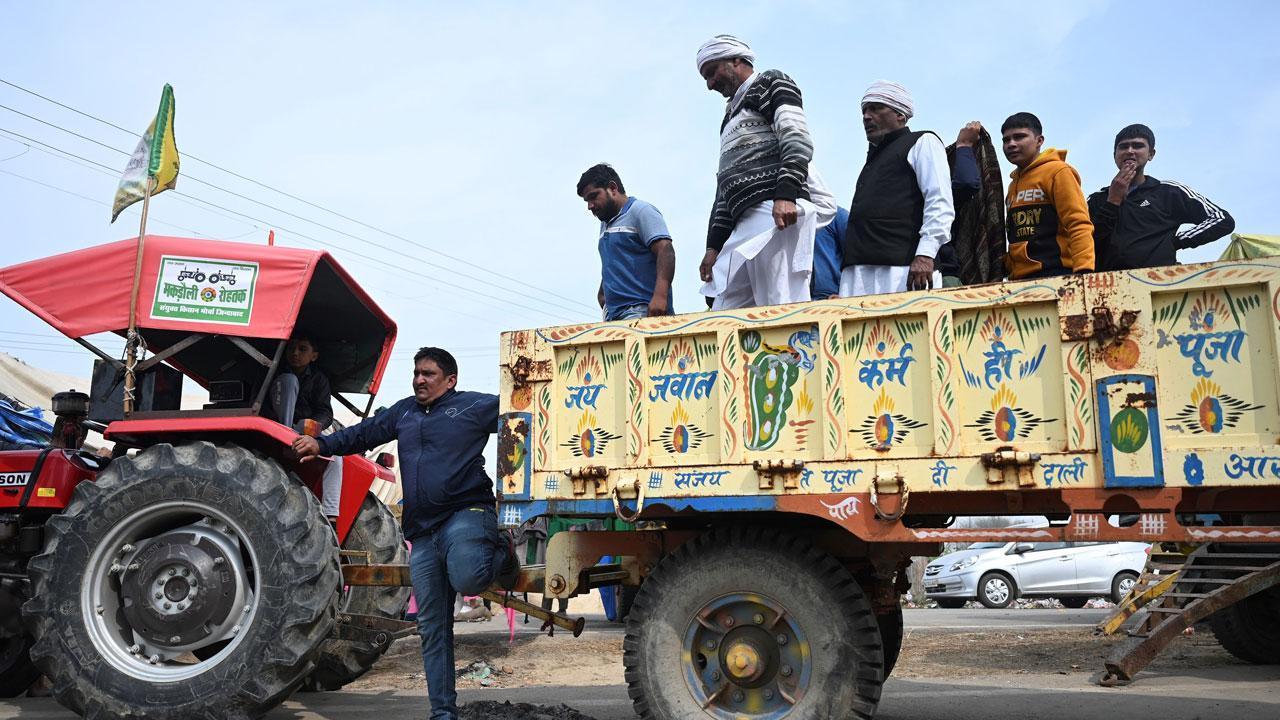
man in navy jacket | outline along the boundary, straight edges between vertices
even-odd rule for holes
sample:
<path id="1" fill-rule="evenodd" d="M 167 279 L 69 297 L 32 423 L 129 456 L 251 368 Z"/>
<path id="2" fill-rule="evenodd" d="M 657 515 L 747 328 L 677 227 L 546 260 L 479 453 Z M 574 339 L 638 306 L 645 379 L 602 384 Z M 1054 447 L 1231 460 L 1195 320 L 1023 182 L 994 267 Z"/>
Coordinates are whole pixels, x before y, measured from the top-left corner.
<path id="1" fill-rule="evenodd" d="M 483 454 L 489 435 L 498 429 L 498 397 L 490 394 L 455 390 L 458 366 L 451 354 L 441 348 L 425 347 L 416 352 L 412 395 L 354 426 L 320 438 L 299 435 L 292 447 L 304 459 L 319 455 L 346 455 L 364 452 L 396 439 L 404 494 L 403 526 L 405 537 L 412 542 L 410 564 L 432 720 L 456 720 L 458 711 L 455 684 L 452 617 L 454 593 L 473 595 L 489 587 L 495 579 L 510 586 L 519 565 L 510 546 L 499 541 L 493 483 L 484 469 Z"/>

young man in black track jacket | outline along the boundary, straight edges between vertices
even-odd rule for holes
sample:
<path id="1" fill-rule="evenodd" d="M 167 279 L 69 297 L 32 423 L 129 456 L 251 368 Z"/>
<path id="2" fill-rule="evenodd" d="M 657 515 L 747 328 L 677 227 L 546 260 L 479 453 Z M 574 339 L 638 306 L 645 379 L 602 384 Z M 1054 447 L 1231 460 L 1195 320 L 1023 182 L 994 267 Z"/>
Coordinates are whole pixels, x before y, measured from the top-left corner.
<path id="1" fill-rule="evenodd" d="M 1114 146 L 1114 158 L 1119 171 L 1109 186 L 1089 196 L 1088 205 L 1093 226 L 1098 270 L 1121 270 L 1177 264 L 1177 251 L 1206 244 L 1232 232 L 1235 226 L 1233 218 L 1223 209 L 1195 191 L 1177 182 L 1156 179 L 1145 174 L 1146 164 L 1155 157 L 1154 134 L 1146 125 L 1136 124 L 1125 127 L 1117 134 Z"/>

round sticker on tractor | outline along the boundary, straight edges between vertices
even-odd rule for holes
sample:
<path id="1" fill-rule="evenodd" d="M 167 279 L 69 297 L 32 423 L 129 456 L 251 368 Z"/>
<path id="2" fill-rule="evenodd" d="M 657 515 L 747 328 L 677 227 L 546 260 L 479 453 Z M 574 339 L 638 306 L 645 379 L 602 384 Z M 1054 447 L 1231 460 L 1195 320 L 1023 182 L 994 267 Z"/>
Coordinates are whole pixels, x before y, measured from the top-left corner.
<path id="1" fill-rule="evenodd" d="M 1141 449 L 1147 442 L 1149 431 L 1148 421 L 1144 412 L 1136 408 L 1126 407 L 1121 410 L 1114 416 L 1111 427 L 1111 441 L 1113 446 L 1117 451 L 1125 453 L 1134 453 Z"/>

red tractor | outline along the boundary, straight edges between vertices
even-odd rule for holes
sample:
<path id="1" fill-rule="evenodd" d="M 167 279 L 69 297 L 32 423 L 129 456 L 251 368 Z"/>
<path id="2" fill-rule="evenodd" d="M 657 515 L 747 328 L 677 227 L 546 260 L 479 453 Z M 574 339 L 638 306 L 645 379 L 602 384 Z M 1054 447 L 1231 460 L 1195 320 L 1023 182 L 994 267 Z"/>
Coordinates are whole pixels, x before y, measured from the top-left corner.
<path id="1" fill-rule="evenodd" d="M 410 590 L 394 586 L 343 586 L 341 563 L 405 564 L 407 556 L 398 520 L 370 490 L 376 477 L 394 481 L 393 473 L 364 457 L 339 457 L 343 480 L 336 534 L 317 501 L 326 462 L 299 463 L 290 449 L 294 431 L 259 415 L 271 381 L 281 369 L 285 343 L 301 330 L 321 346 L 320 368 L 329 377 L 334 397 L 359 417 L 369 413 L 394 341 L 396 326 L 327 252 L 148 235 L 142 253 L 136 325 L 148 355 L 136 365 L 135 411 L 123 413 L 123 363 L 82 339 L 105 331 L 124 335 L 129 324 L 130 286 L 139 249 L 135 239 L 95 247 L 0 269 L 0 291 L 97 355 L 91 393 L 60 393 L 53 406 L 57 419 L 53 448 L 0 452 L 0 694 L 16 696 L 44 673 L 60 703 L 88 718 L 257 718 L 299 688 L 336 689 L 366 672 L 395 637 L 411 632 L 402 619 Z M 184 377 L 210 391 L 210 403 L 197 410 L 179 409 Z M 115 447 L 109 459 L 81 449 L 87 429 L 99 430 Z M 343 394 L 369 395 L 362 410 Z"/>

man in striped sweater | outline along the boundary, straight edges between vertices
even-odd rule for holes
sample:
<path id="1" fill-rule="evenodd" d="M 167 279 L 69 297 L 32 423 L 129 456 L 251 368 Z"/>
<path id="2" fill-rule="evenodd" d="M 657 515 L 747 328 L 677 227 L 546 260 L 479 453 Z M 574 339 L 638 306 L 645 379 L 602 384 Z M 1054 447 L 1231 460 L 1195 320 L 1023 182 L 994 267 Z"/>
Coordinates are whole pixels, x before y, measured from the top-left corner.
<path id="1" fill-rule="evenodd" d="M 809 301 L 815 231 L 835 217 L 835 201 L 812 168 L 813 145 L 804 114 L 800 90 L 788 76 L 777 70 L 754 71 L 755 54 L 744 42 L 732 36 L 720 35 L 705 43 L 697 53 L 697 67 L 708 88 L 725 96 L 729 101 L 721 127 L 721 149 L 715 200 L 709 223 L 706 253 L 700 266 L 703 294 L 714 299 L 714 310 Z"/>
<path id="2" fill-rule="evenodd" d="M 1099 270 L 1124 270 L 1177 264 L 1177 250 L 1202 246 L 1234 231 L 1234 220 L 1226 211 L 1195 191 L 1177 182 L 1158 180 L 1145 174 L 1146 164 L 1155 157 L 1154 135 L 1150 128 L 1140 123 L 1125 127 L 1117 134 L 1114 145 L 1114 158 L 1119 171 L 1110 185 L 1089 196 L 1088 207 L 1094 227 L 1094 241 Z"/>

